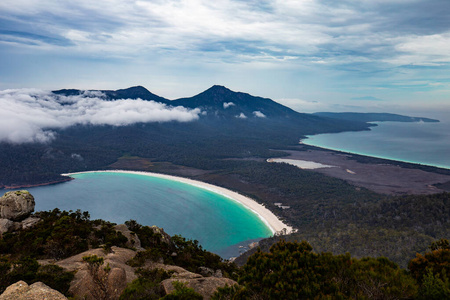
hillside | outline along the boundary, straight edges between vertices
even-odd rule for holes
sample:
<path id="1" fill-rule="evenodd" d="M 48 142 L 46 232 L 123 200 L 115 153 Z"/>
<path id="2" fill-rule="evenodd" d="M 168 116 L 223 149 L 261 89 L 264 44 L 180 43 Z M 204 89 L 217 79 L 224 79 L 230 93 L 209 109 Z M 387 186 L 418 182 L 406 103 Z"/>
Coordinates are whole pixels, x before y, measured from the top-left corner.
<path id="1" fill-rule="evenodd" d="M 0 245 L 0 299 L 25 299 L 55 295 L 56 299 L 66 299 L 52 288 L 67 296 L 86 299 L 237 299 L 312 299 L 327 298 L 352 299 L 447 299 L 450 295 L 449 275 L 450 249 L 448 240 L 442 239 L 430 243 L 428 249 L 415 257 L 409 257 L 408 272 L 385 257 L 356 259 L 349 254 L 338 255 L 328 252 L 315 252 L 309 243 L 278 241 L 265 251 L 257 250 L 241 268 L 232 263 L 204 250 L 198 243 L 176 235 L 172 237 L 156 226 L 142 226 L 132 219 L 119 226 L 103 220 L 90 220 L 89 212 L 65 212 L 56 208 L 52 211 L 32 213 L 33 208 L 23 211 L 19 209 L 15 215 L 7 217 L 33 219 L 33 224 L 22 221 L 22 227 L 1 228 Z M 30 202 L 34 205 L 34 198 L 26 191 L 8 193 L 0 199 L 0 210 L 4 211 L 4 199 L 13 197 L 17 203 Z"/>
<path id="2" fill-rule="evenodd" d="M 213 87 L 194 97 L 170 101 L 153 94 L 141 86 L 115 91 L 96 91 L 62 90 L 53 92 L 55 105 L 60 105 L 60 112 L 67 109 L 67 115 L 73 114 L 72 107 L 80 105 L 77 109 L 83 113 L 78 118 L 86 118 L 84 105 L 90 105 L 94 102 L 104 108 L 103 101 L 108 102 L 108 107 L 121 99 L 142 99 L 146 101 L 162 101 L 161 105 L 156 107 L 163 113 L 174 107 L 196 108 L 188 112 L 194 118 L 187 121 L 170 120 L 125 122 L 115 125 L 110 123 L 102 124 L 102 120 L 109 119 L 109 115 L 101 116 L 97 123 L 84 123 L 58 128 L 43 128 L 51 131 L 52 139 L 44 143 L 16 143 L 0 142 L 0 187 L 33 185 L 64 180 L 58 174 L 70 172 L 105 168 L 124 155 L 128 155 L 149 158 L 155 161 L 166 161 L 182 165 L 206 169 L 212 169 L 217 160 L 225 158 L 271 157 L 271 149 L 297 144 L 300 138 L 308 134 L 354 130 L 366 130 L 370 127 L 365 123 L 336 120 L 298 113 L 269 99 L 236 92 L 220 86 Z"/>

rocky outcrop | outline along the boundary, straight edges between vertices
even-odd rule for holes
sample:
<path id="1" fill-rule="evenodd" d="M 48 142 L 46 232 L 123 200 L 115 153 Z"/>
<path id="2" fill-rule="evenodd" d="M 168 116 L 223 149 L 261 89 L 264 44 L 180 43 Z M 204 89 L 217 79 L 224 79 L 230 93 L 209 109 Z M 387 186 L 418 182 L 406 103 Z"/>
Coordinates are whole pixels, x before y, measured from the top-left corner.
<path id="1" fill-rule="evenodd" d="M 96 299 L 98 298 L 95 292 L 100 288 L 94 283 L 86 262 L 83 261 L 83 257 L 94 255 L 104 258 L 104 263 L 99 270 L 106 280 L 106 292 L 108 296 L 108 299 L 118 299 L 120 295 L 126 287 L 128 283 L 137 278 L 132 267 L 125 263 L 136 255 L 136 251 L 128 249 L 112 246 L 112 253 L 107 253 L 102 249 L 93 249 L 54 263 L 68 271 L 76 271 L 75 276 L 70 285 L 69 292 L 83 299 Z M 105 273 L 104 268 L 108 266 L 109 267 L 109 271 Z"/>
<path id="2" fill-rule="evenodd" d="M 127 247 L 134 248 L 139 251 L 142 250 L 144 250 L 145 249 L 141 247 L 141 243 L 138 237 L 134 232 L 129 230 L 127 226 L 124 224 L 120 224 L 115 226 L 115 230 L 122 233 L 128 240 L 126 244 Z"/>
<path id="3" fill-rule="evenodd" d="M 198 293 L 202 295 L 204 299 L 210 299 L 218 287 L 223 287 L 226 285 L 231 286 L 237 284 L 237 282 L 233 280 L 226 278 L 210 276 L 212 277 L 205 277 L 199 274 L 187 271 L 183 268 L 176 266 L 157 263 L 149 263 L 144 266 L 151 269 L 155 268 L 162 269 L 168 272 L 172 272 L 172 278 L 162 281 L 162 285 L 166 294 L 173 292 L 175 290 L 172 282 L 178 281 L 184 283 L 189 287 L 194 289 Z M 215 271 L 215 272 L 208 268 L 204 268 L 212 271 L 208 273 L 213 273 L 219 275 L 217 276 L 222 276 L 222 272 L 219 270 Z"/>
<path id="4" fill-rule="evenodd" d="M 202 276 L 195 278 L 179 278 L 177 277 L 164 280 L 162 284 L 166 294 L 172 293 L 175 289 L 173 283 L 176 281 L 180 282 L 185 283 L 187 287 L 192 288 L 198 293 L 202 295 L 204 299 L 210 299 L 214 293 L 219 287 L 223 287 L 226 285 L 231 286 L 238 283 L 233 280 L 227 278 L 207 277 L 203 277 Z"/>
<path id="5" fill-rule="evenodd" d="M 161 242 L 168 244 L 169 246 L 173 246 L 173 243 L 170 235 L 166 233 L 163 229 L 158 227 L 154 225 L 150 227 L 153 231 L 155 234 L 159 234 L 161 237 Z"/>
<path id="6" fill-rule="evenodd" d="M 25 281 L 20 281 L 8 287 L 0 296 L 0 300 L 23 300 L 27 299 L 42 300 L 62 300 L 67 299 L 64 295 L 57 291 L 52 289 L 46 285 L 41 282 L 37 282 L 29 286 Z"/>
<path id="7" fill-rule="evenodd" d="M 6 219 L 0 219 L 0 237 L 1 235 L 2 234 L 11 231 L 13 231 L 15 227 L 15 225 L 13 221 Z"/>
<path id="8" fill-rule="evenodd" d="M 5 193 L 0 199 L 0 218 L 4 219 L 8 219 L 14 221 L 20 221 L 28 217 L 34 211 L 35 205 L 34 197 L 26 190 L 19 191 L 14 191 Z"/>
<path id="9" fill-rule="evenodd" d="M 223 271 L 219 270 L 214 271 L 213 269 L 205 267 L 199 267 L 201 275 L 205 276 L 206 277 L 213 277 L 222 278 L 223 276 L 222 272 Z"/>
<path id="10" fill-rule="evenodd" d="M 0 236 L 4 233 L 14 231 L 21 229 L 26 229 L 31 227 L 35 225 L 41 219 L 33 217 L 29 217 L 34 210 L 35 204 L 34 197 L 27 191 L 23 190 L 21 191 L 14 191 L 5 193 L 0 199 Z"/>

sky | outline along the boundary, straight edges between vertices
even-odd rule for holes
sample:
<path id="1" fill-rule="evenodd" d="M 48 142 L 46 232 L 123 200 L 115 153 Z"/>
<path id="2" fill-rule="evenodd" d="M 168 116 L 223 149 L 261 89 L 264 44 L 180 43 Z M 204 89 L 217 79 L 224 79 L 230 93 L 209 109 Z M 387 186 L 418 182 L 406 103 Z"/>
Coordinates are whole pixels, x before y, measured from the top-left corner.
<path id="1" fill-rule="evenodd" d="M 117 89 L 141 85 L 157 95 L 171 99 L 194 96 L 215 84 L 223 85 L 233 90 L 270 98 L 301 112 L 330 111 L 383 111 L 428 116 L 450 113 L 450 0 L 247 0 L 218 0 L 214 1 L 192 0 L 74 0 L 70 1 L 48 0 L 1 0 L 0 8 L 0 90 L 15 89 L 40 89 L 39 93 L 62 88 L 93 89 Z"/>

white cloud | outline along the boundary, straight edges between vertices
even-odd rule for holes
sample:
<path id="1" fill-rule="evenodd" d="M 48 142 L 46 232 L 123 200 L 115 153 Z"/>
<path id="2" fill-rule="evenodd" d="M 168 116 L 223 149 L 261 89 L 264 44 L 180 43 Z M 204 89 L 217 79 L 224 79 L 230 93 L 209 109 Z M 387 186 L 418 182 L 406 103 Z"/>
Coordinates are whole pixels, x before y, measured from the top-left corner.
<path id="1" fill-rule="evenodd" d="M 87 125 L 107 125 L 120 126 L 143 122 L 167 122 L 172 121 L 187 122 L 199 119 L 200 109 L 189 109 L 182 107 L 173 107 L 152 101 L 125 99 L 113 101 L 104 101 L 99 93 L 87 93 L 77 96 L 59 96 L 49 92 L 38 90 L 23 89 L 21 90 L 10 90 L 0 91 L 0 140 L 14 143 L 33 142 L 46 142 L 52 140 L 55 136 L 53 129 L 59 129 L 78 124 Z"/>
<path id="2" fill-rule="evenodd" d="M 235 106 L 236 105 L 232 102 L 224 102 L 223 105 L 224 109 L 226 109 L 231 106 Z"/>
<path id="3" fill-rule="evenodd" d="M 419 36 L 416 35 L 403 37 L 398 39 L 398 43 L 395 47 L 398 52 L 399 50 L 399 55 L 388 58 L 386 61 L 392 64 L 399 65 L 412 65 L 433 66 L 437 66 L 450 63 L 450 32 L 442 34 L 438 34 Z"/>
<path id="4" fill-rule="evenodd" d="M 236 116 L 236 118 L 245 119 L 248 117 L 243 113 L 241 112 L 240 114 Z"/>
<path id="5" fill-rule="evenodd" d="M 253 114 L 255 117 L 264 118 L 266 117 L 266 115 L 259 111 L 253 111 Z"/>
<path id="6" fill-rule="evenodd" d="M 290 98 L 286 98 L 284 99 L 279 99 L 276 101 L 298 112 L 305 113 L 310 113 L 322 111 L 327 111 L 331 109 L 329 104 L 317 101 L 309 101 L 301 99 Z"/>

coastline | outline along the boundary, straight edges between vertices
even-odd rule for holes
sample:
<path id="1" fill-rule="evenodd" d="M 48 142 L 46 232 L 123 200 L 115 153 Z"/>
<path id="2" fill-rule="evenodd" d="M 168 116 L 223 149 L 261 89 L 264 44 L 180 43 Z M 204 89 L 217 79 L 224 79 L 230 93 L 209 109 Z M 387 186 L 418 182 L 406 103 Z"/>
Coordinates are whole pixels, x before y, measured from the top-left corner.
<path id="1" fill-rule="evenodd" d="M 254 200 L 250 198 L 228 189 L 200 181 L 182 177 L 151 172 L 122 170 L 99 170 L 97 171 L 89 171 L 60 174 L 63 176 L 68 176 L 77 174 L 92 173 L 122 173 L 135 174 L 160 178 L 181 182 L 216 193 L 241 204 L 246 208 L 250 210 L 258 216 L 274 234 L 283 230 L 286 229 L 286 233 L 292 232 L 293 228 L 284 223 L 268 209 Z"/>
<path id="2" fill-rule="evenodd" d="M 64 179 L 48 182 L 33 184 L 24 184 L 8 186 L 0 186 L 0 190 L 3 189 L 8 190 L 24 188 L 36 187 L 41 186 L 45 186 L 55 184 L 62 183 L 70 181 L 74 179 L 69 177 Z"/>
<path id="3" fill-rule="evenodd" d="M 304 144 L 300 144 L 294 148 L 282 151 L 289 153 L 283 159 L 297 160 L 301 162 L 312 162 L 330 166 L 325 168 L 317 168 L 312 170 L 328 176 L 344 180 L 358 188 L 365 188 L 381 194 L 397 195 L 414 194 L 434 194 L 450 191 L 445 186 L 450 185 L 450 170 L 441 168 L 404 162 L 373 157 Z"/>

